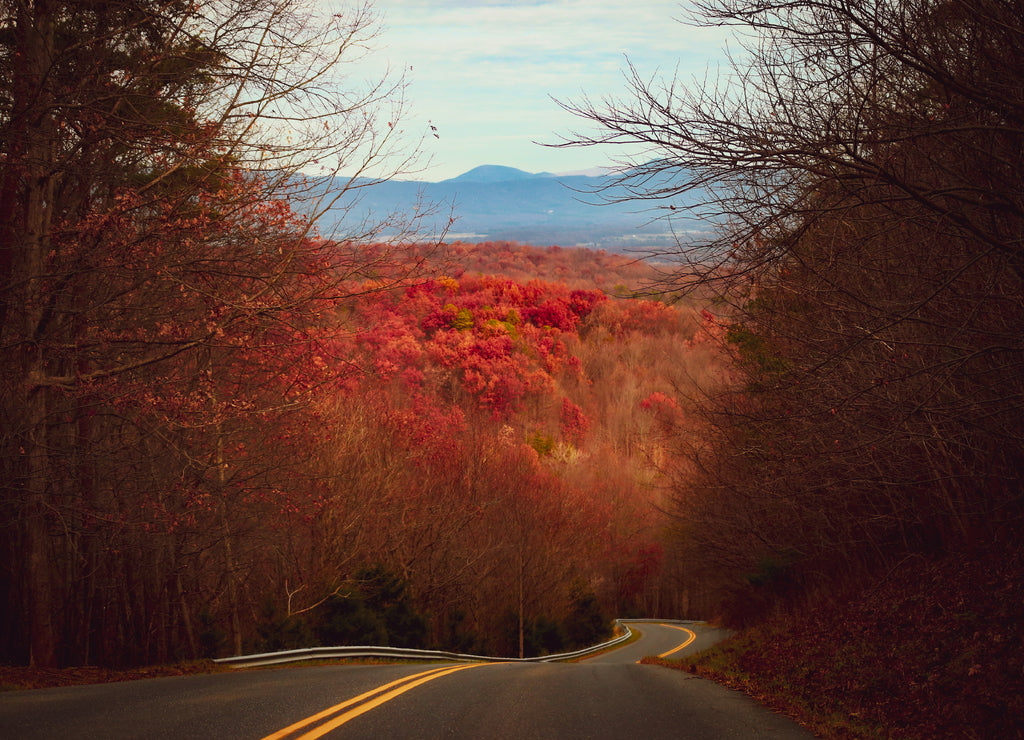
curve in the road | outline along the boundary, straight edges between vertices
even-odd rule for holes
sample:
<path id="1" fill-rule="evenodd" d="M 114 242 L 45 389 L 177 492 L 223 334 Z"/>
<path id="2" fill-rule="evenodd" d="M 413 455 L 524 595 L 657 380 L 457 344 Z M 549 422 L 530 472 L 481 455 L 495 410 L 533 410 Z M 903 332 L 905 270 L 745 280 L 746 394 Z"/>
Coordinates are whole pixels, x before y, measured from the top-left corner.
<path id="1" fill-rule="evenodd" d="M 609 652 L 577 663 L 551 662 L 337 665 L 251 670 L 49 690 L 5 692 L 0 700 L 0 738 L 38 740 L 67 737 L 85 740 L 208 738 L 318 738 L 322 736 L 361 738 L 400 737 L 404 740 L 462 739 L 517 740 L 524 738 L 623 738 L 713 740 L 728 738 L 806 739 L 812 737 L 793 722 L 769 711 L 744 695 L 679 670 L 636 664 L 643 656 L 684 656 L 715 642 L 727 633 L 702 624 L 632 623 L 640 638 Z"/>
<path id="2" fill-rule="evenodd" d="M 688 635 L 687 639 L 679 645 L 658 655 L 659 658 L 664 658 L 680 651 L 687 647 L 695 641 L 697 636 L 696 633 L 688 628 L 675 625 L 661 625 L 681 630 L 687 633 Z"/>

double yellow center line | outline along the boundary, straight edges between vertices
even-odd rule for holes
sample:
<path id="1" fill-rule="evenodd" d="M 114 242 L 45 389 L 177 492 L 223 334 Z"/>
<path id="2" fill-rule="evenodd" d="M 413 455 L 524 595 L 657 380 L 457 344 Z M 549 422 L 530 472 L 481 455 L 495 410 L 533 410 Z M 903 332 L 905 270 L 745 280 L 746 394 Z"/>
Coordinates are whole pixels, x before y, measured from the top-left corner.
<path id="1" fill-rule="evenodd" d="M 696 634 L 691 630 L 687 628 L 675 625 L 670 625 L 666 624 L 661 626 L 666 626 L 681 630 L 689 634 L 689 636 L 687 640 L 681 644 L 657 656 L 660 658 L 664 658 L 672 654 L 681 650 L 691 644 L 696 638 Z"/>
<path id="2" fill-rule="evenodd" d="M 471 663 L 457 666 L 444 666 L 408 676 L 383 685 L 308 717 L 264 738 L 263 740 L 282 740 L 289 737 L 295 740 L 312 740 L 319 738 L 358 716 L 408 691 L 432 680 L 446 676 L 459 671 L 481 666 L 486 663 Z M 303 729 L 322 721 L 325 721 L 300 735 L 294 735 Z"/>

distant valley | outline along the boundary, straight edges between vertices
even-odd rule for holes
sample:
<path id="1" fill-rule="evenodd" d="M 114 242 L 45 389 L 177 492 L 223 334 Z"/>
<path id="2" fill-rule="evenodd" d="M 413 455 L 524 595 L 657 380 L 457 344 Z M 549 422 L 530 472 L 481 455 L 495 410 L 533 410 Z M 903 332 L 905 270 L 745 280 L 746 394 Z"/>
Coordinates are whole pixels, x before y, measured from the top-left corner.
<path id="1" fill-rule="evenodd" d="M 353 224 L 382 222 L 391 213 L 409 213 L 418 206 L 433 209 L 421 222 L 417 231 L 428 239 L 447 230 L 445 240 L 470 242 L 504 240 L 536 245 L 584 246 L 618 252 L 673 245 L 676 238 L 703 229 L 700 221 L 677 218 L 667 221 L 653 203 L 640 201 L 606 203 L 627 194 L 609 175 L 530 173 L 510 167 L 484 165 L 442 182 L 389 181 L 355 189 L 355 195 L 340 199 L 319 221 L 320 234 L 341 238 L 352 232 Z M 360 186 L 369 181 L 355 181 Z"/>

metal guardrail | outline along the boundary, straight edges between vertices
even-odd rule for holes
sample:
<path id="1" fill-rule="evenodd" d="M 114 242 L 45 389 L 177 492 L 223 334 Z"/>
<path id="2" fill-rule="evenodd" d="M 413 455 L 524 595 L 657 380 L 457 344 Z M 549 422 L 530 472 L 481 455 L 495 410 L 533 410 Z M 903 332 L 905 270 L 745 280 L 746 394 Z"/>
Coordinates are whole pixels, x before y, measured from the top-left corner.
<path id="1" fill-rule="evenodd" d="M 439 660 L 463 662 L 551 662 L 574 659 L 612 648 L 630 639 L 632 632 L 626 623 L 693 623 L 693 620 L 615 619 L 616 624 L 623 630 L 623 634 L 604 643 L 572 652 L 526 658 L 511 658 L 454 653 L 444 651 L 378 646 L 353 646 L 317 647 L 239 656 L 217 659 L 213 662 L 239 668 L 254 667 L 321 659 L 364 658 L 404 659 L 411 660 Z"/>

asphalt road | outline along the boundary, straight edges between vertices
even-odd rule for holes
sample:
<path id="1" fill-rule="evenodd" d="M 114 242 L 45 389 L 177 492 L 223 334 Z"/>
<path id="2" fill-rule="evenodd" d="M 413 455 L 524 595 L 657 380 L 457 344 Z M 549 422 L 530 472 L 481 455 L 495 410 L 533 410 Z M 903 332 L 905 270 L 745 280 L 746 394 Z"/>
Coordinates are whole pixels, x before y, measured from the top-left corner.
<path id="1" fill-rule="evenodd" d="M 115 740 L 119 738 L 307 738 L 616 738 L 633 739 L 812 738 L 793 722 L 762 707 L 741 694 L 677 670 L 635 663 L 642 656 L 668 653 L 675 658 L 719 640 L 723 633 L 698 624 L 677 626 L 640 624 L 641 640 L 579 663 L 539 663 L 310 666 L 256 670 L 0 694 L 0 739 L 62 738 Z"/>

